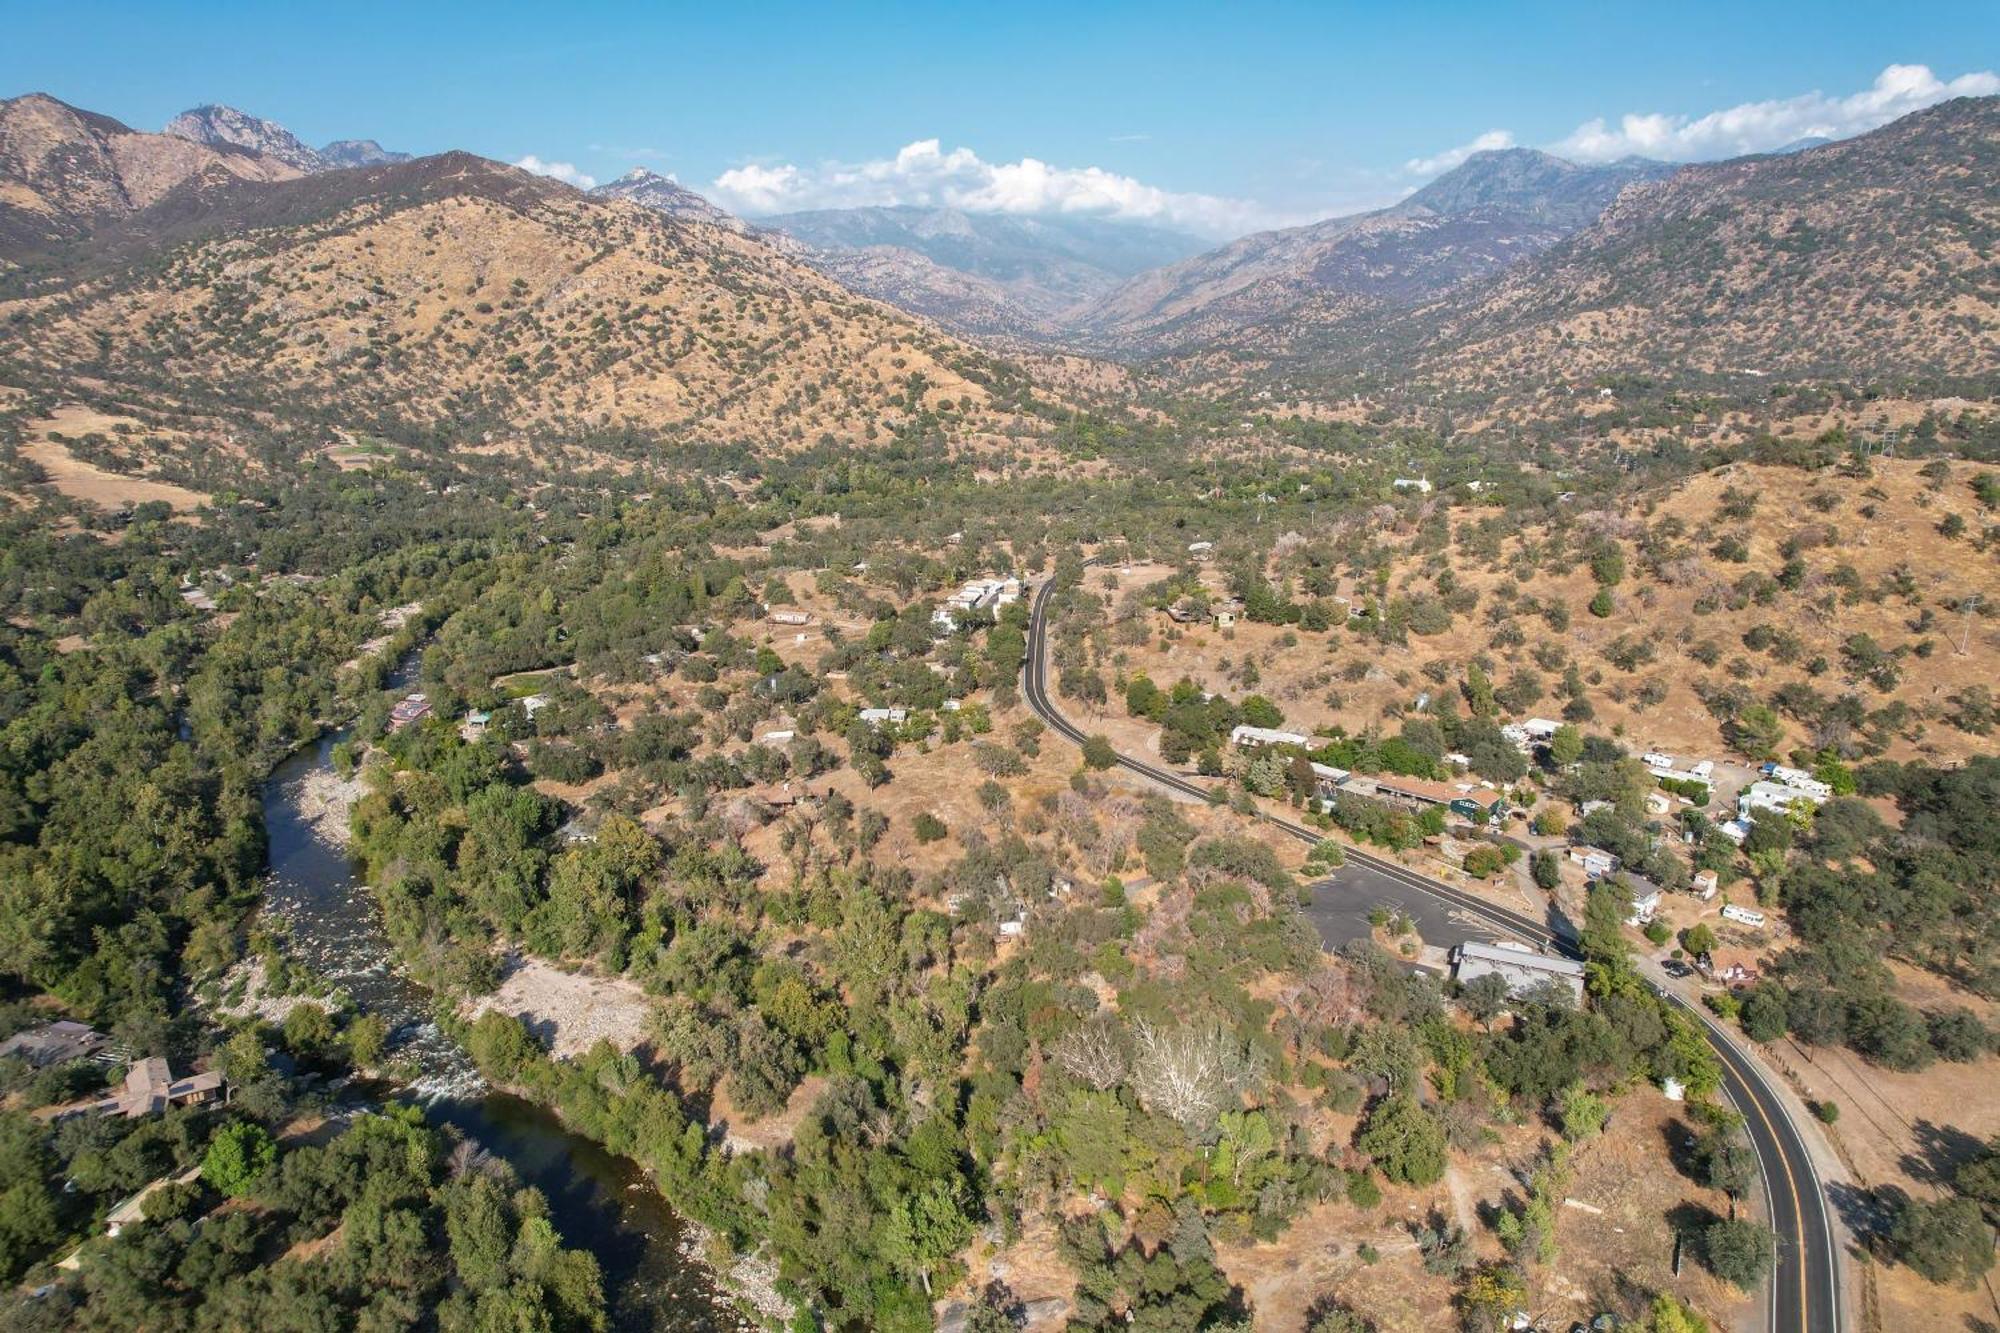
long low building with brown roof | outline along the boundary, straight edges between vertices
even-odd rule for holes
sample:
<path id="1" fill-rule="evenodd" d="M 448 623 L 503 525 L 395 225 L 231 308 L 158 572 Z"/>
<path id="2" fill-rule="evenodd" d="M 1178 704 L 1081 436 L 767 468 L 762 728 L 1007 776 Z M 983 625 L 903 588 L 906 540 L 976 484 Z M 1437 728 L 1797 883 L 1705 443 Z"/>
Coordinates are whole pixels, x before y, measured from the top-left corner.
<path id="1" fill-rule="evenodd" d="M 1470 782 L 1450 783 L 1396 775 L 1352 776 L 1343 787 L 1347 790 L 1416 807 L 1445 806 L 1469 818 L 1480 810 L 1493 819 L 1505 813 L 1505 795 L 1490 787 Z"/>

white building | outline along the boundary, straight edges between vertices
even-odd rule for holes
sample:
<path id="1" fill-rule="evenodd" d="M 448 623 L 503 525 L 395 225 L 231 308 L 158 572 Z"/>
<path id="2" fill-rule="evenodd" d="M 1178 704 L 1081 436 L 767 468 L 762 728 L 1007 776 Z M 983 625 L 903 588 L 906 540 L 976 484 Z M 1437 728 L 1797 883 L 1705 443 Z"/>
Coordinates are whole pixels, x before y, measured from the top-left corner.
<path id="1" fill-rule="evenodd" d="M 1746 821 L 1759 811 L 1788 815 L 1800 801 L 1815 808 L 1821 804 L 1824 798 L 1810 791 L 1773 782 L 1760 781 L 1752 784 L 1738 795 L 1738 817 Z"/>
<path id="2" fill-rule="evenodd" d="M 1632 902 L 1632 910 L 1626 921 L 1627 925 L 1637 928 L 1650 924 L 1658 910 L 1662 896 L 1661 891 L 1657 889 L 1649 889 L 1642 891 L 1635 891 Z"/>
<path id="3" fill-rule="evenodd" d="M 1764 912 L 1731 904 L 1721 908 L 1721 915 L 1724 919 L 1753 927 L 1763 927 L 1767 919 Z"/>
<path id="4" fill-rule="evenodd" d="M 1421 477 L 1416 479 L 1404 478 L 1395 478 L 1392 482 L 1393 489 L 1400 491 L 1408 490 L 1417 492 L 1421 494 L 1428 494 L 1432 492 L 1434 486 L 1427 479 Z"/>
<path id="5" fill-rule="evenodd" d="M 1312 761 L 1309 766 L 1316 780 L 1317 795 L 1324 801 L 1332 801 L 1337 795 L 1342 786 L 1347 783 L 1352 775 L 1350 771 Z"/>
<path id="6" fill-rule="evenodd" d="M 1232 745 L 1242 748 L 1259 748 L 1272 745 L 1294 745 L 1303 747 L 1309 745 L 1309 738 L 1303 735 L 1280 730 L 1256 727 L 1245 724 L 1240 724 L 1233 729 L 1230 737 Z"/>
<path id="7" fill-rule="evenodd" d="M 1584 964 L 1572 960 L 1538 954 L 1519 946 L 1491 945 L 1468 941 L 1453 950 L 1454 976 L 1462 985 L 1485 975 L 1499 975 L 1507 982 L 1509 996 L 1520 997 L 1552 984 L 1566 988 L 1578 1001 L 1582 997 L 1584 982 Z"/>
<path id="8" fill-rule="evenodd" d="M 908 717 L 907 709 L 899 707 L 865 708 L 860 710 L 858 716 L 861 721 L 875 725 L 889 724 L 894 725 L 903 723 Z"/>
<path id="9" fill-rule="evenodd" d="M 1588 878 L 1594 880 L 1614 872 L 1618 864 L 1618 858 L 1610 852 L 1598 848 L 1580 845 L 1570 847 L 1567 852 L 1568 859 L 1582 866 Z"/>
<path id="10" fill-rule="evenodd" d="M 1825 799 L 1833 795 L 1832 787 L 1804 770 L 1773 764 L 1765 768 L 1766 775 L 1772 782 Z"/>
<path id="11" fill-rule="evenodd" d="M 933 626 L 942 634 L 950 634 L 958 628 L 958 614 L 998 609 L 1019 600 L 1023 588 L 1018 578 L 970 579 L 933 612 Z"/>

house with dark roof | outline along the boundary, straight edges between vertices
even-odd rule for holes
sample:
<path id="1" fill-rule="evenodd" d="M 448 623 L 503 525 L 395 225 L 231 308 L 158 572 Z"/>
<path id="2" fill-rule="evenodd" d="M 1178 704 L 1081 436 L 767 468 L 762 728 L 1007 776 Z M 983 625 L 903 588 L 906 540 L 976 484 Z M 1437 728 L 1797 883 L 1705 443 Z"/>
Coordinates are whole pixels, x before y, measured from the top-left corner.
<path id="1" fill-rule="evenodd" d="M 0 1058 L 19 1059 L 38 1069 L 78 1060 L 97 1058 L 108 1054 L 110 1039 L 84 1023 L 71 1020 L 57 1020 L 13 1035 L 0 1044 Z"/>

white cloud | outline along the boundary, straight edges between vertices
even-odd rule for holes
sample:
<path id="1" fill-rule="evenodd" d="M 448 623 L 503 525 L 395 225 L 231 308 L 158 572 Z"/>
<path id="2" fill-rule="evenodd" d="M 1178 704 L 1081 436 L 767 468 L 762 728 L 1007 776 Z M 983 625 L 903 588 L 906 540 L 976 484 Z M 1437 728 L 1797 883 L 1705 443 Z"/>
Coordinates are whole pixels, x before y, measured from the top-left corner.
<path id="1" fill-rule="evenodd" d="M 805 199 L 812 191 L 803 173 L 789 164 L 770 168 L 756 163 L 726 171 L 713 182 L 710 193 L 734 206 L 740 213 L 767 213 L 805 206 Z"/>
<path id="2" fill-rule="evenodd" d="M 972 212 L 1025 214 L 1086 213 L 1125 220 L 1155 222 L 1223 237 L 1275 222 L 1263 208 L 1246 200 L 1165 190 L 1098 167 L 1060 168 L 1030 157 L 1011 163 L 991 163 L 964 147 L 944 151 L 936 138 L 909 143 L 893 157 L 857 163 L 828 162 L 809 169 L 790 164 L 751 164 L 725 171 L 710 188 L 717 201 L 738 212 L 753 215 L 804 209 L 905 204 L 956 207 Z"/>
<path id="3" fill-rule="evenodd" d="M 571 163 L 560 161 L 546 161 L 533 154 L 527 154 L 511 165 L 529 172 L 558 180 L 587 191 L 596 185 L 595 177 L 581 171 Z"/>
<path id="4" fill-rule="evenodd" d="M 1433 156 L 1408 159 L 1404 165 L 1404 170 L 1411 175 L 1425 177 L 1438 175 L 1460 165 L 1475 153 L 1509 148 L 1515 145 L 1513 133 L 1503 129 L 1494 129 L 1481 134 L 1467 144 L 1445 150 Z"/>
<path id="5" fill-rule="evenodd" d="M 2000 94 L 2000 75 L 1987 71 L 1964 74 L 1949 81 L 1940 80 L 1926 65 L 1888 65 L 1868 89 L 1839 98 L 1816 91 L 1785 99 L 1746 103 L 1695 117 L 1661 113 L 1627 114 L 1614 127 L 1602 118 L 1589 120 L 1551 150 L 1579 161 L 1608 161 L 1632 154 L 1674 161 L 1708 160 L 1773 150 L 1807 137 L 1845 138 L 1871 130 L 1899 117 L 1951 98 Z"/>

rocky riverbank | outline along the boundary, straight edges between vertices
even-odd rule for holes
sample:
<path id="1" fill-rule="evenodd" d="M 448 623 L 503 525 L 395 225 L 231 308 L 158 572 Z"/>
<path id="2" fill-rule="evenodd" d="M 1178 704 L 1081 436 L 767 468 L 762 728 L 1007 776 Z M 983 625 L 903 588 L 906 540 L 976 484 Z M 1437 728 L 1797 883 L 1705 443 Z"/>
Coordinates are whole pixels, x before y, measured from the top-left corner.
<path id="1" fill-rule="evenodd" d="M 651 1006 L 642 988 L 623 978 L 597 978 L 565 970 L 538 959 L 510 956 L 501 983 L 494 991 L 463 1002 L 459 1015 L 469 1024 L 489 1010 L 498 1010 L 519 1019 L 558 1059 L 580 1056 L 604 1039 L 627 1054 L 646 1040 Z"/>
<path id="2" fill-rule="evenodd" d="M 366 790 L 358 770 L 349 778 L 341 778 L 330 767 L 314 766 L 295 781 L 289 795 L 301 819 L 320 842 L 333 847 L 346 847 L 350 838 L 350 814 L 353 805 Z"/>

